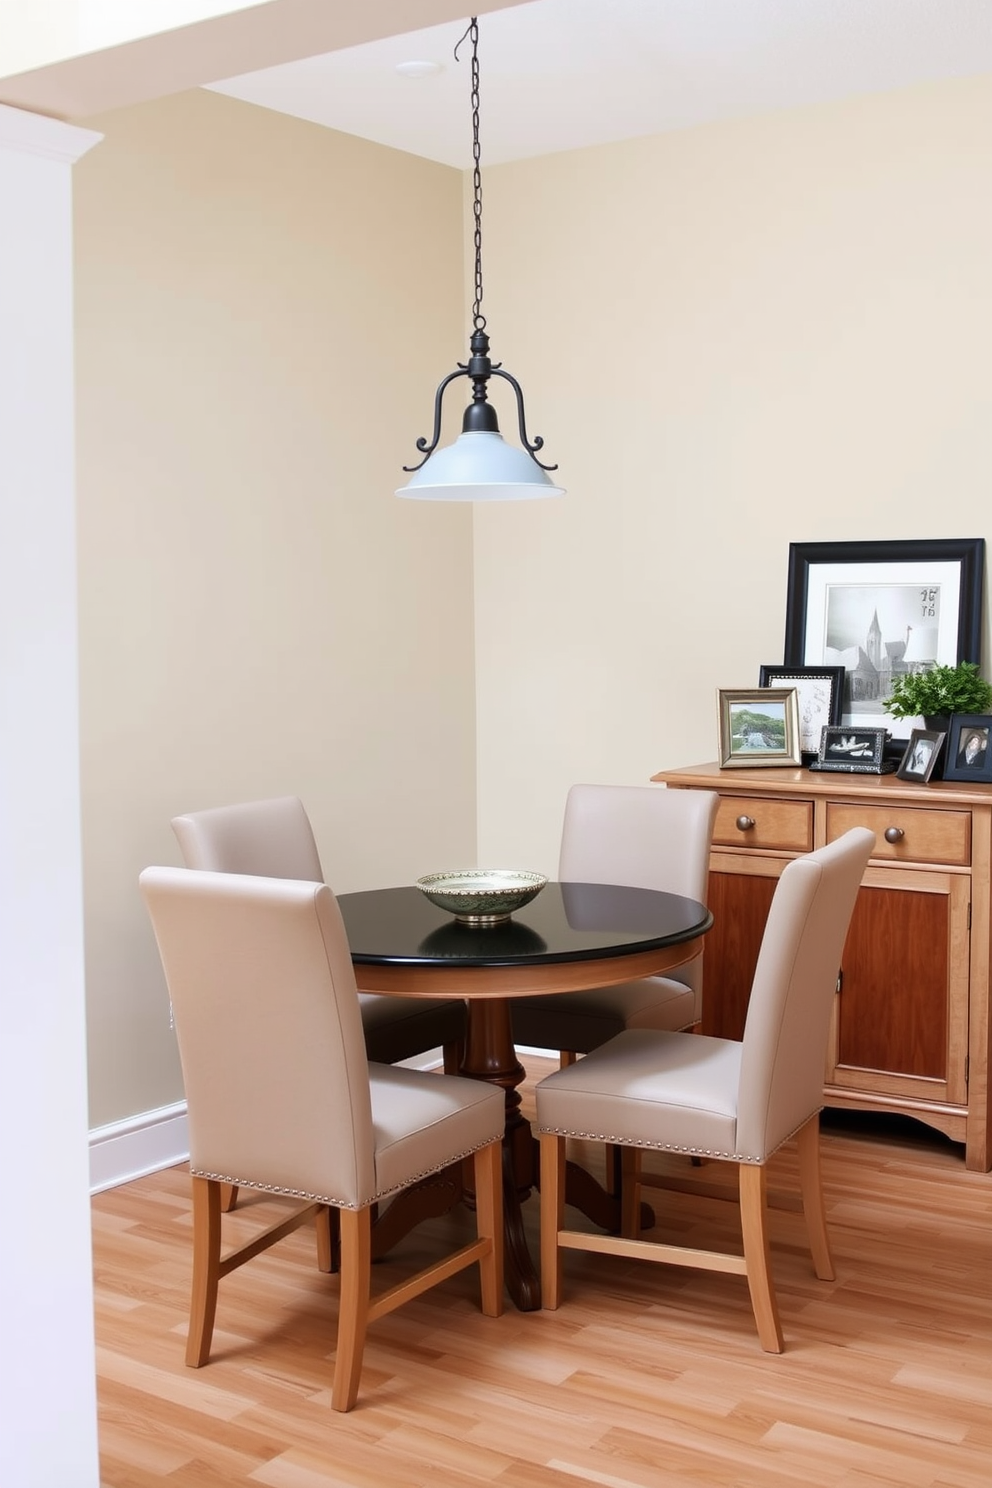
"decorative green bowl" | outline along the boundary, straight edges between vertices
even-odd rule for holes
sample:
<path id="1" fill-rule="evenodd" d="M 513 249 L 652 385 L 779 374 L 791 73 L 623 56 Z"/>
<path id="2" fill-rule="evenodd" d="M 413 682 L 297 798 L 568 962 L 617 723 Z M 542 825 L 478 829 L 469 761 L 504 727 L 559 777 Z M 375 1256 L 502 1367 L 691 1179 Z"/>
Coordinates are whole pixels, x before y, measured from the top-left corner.
<path id="1" fill-rule="evenodd" d="M 480 926 L 492 925 L 504 922 L 516 911 L 535 898 L 547 882 L 546 876 L 534 872 L 474 869 L 431 874 L 417 880 L 417 885 L 432 904 L 453 914 L 459 923 Z"/>

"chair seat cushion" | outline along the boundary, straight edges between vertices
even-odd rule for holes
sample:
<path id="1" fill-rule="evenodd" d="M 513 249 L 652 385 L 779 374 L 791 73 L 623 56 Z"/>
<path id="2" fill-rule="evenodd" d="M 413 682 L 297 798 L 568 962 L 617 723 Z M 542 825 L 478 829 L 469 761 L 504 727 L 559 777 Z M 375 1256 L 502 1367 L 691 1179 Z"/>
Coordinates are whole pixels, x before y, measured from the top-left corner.
<path id="1" fill-rule="evenodd" d="M 429 1050 L 461 1041 L 465 1037 L 466 1011 L 463 1000 L 405 998 L 361 992 L 359 999 L 367 1052 L 370 1061 L 388 1064 L 412 1058 Z"/>
<path id="2" fill-rule="evenodd" d="M 547 1077 L 536 1085 L 537 1123 L 540 1131 L 626 1145 L 753 1161 L 762 1161 L 762 1154 L 737 1154 L 737 1105 L 742 1045 L 734 1041 L 691 1034 L 629 1030 L 574 1064 Z"/>
<path id="3" fill-rule="evenodd" d="M 368 1196 L 370 1202 L 446 1167 L 503 1135 L 506 1102 L 502 1089 L 482 1081 L 430 1073 L 382 1064 L 369 1064 L 373 1127 L 376 1193 Z"/>
<path id="4" fill-rule="evenodd" d="M 510 1006 L 515 1043 L 534 1047 L 588 1053 L 629 1028 L 677 1031 L 690 1027 L 696 1020 L 696 994 L 692 988 L 672 978 L 652 977 L 589 991 L 514 999 Z"/>

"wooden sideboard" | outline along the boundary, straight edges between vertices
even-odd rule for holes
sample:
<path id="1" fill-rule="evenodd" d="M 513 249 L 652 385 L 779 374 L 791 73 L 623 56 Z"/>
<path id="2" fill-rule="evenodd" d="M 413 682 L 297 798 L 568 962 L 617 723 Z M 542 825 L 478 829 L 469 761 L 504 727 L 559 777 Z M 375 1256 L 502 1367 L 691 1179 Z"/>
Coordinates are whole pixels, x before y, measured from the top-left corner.
<path id="1" fill-rule="evenodd" d="M 909 1114 L 964 1144 L 967 1167 L 985 1172 L 992 1168 L 992 1111 L 990 1107 L 990 883 L 992 879 L 992 787 L 941 782 L 920 786 L 887 775 L 816 773 L 800 768 L 720 768 L 714 763 L 657 773 L 652 779 L 671 788 L 716 790 L 720 795 L 711 859 L 710 904 L 715 922 L 706 943 L 703 1032 L 739 1039 L 760 941 L 776 879 L 790 858 L 828 843 L 854 825 L 867 826 L 876 833 L 876 845 L 857 902 L 841 967 L 825 1075 L 825 1102 L 828 1106 Z"/>

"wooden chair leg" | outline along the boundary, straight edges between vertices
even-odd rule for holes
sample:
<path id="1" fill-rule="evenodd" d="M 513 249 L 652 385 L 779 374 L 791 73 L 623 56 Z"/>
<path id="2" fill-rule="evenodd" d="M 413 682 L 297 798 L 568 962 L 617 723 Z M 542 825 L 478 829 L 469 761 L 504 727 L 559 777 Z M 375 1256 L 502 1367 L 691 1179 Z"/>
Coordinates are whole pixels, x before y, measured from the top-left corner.
<path id="1" fill-rule="evenodd" d="M 605 1174 L 604 1187 L 609 1194 L 618 1197 L 622 1194 L 622 1175 L 623 1165 L 622 1150 L 619 1146 L 612 1144 L 607 1144 L 604 1149 L 605 1161 Z"/>
<path id="2" fill-rule="evenodd" d="M 371 1278 L 371 1211 L 366 1209 L 340 1211 L 341 1254 L 339 1313 L 335 1367 L 332 1394 L 332 1408 L 343 1413 L 352 1409 L 357 1398 L 369 1313 Z"/>
<path id="3" fill-rule="evenodd" d="M 497 1141 L 477 1151 L 473 1158 L 476 1218 L 478 1237 L 492 1240 L 490 1253 L 480 1258 L 481 1309 L 484 1315 L 494 1317 L 502 1315 L 504 1300 L 504 1289 L 502 1155 L 502 1142 Z"/>
<path id="4" fill-rule="evenodd" d="M 625 1238 L 640 1239 L 641 1197 L 641 1150 L 633 1147 L 620 1148 L 622 1165 L 620 1190 L 621 1206 L 621 1233 Z"/>
<path id="5" fill-rule="evenodd" d="M 820 1153 L 820 1125 L 818 1113 L 798 1132 L 799 1174 L 803 1206 L 816 1277 L 822 1280 L 835 1280 L 835 1272 L 830 1252 L 823 1199 Z"/>
<path id="6" fill-rule="evenodd" d="M 559 1053 L 559 1068 L 565 1068 L 571 1066 L 577 1061 L 577 1052 L 569 1050 L 561 1050 Z"/>
<path id="7" fill-rule="evenodd" d="M 540 1243 L 542 1307 L 553 1310 L 560 1305 L 562 1275 L 562 1256 L 557 1237 L 563 1225 L 565 1177 L 565 1139 L 552 1134 L 541 1133 L 540 1138 Z"/>
<path id="8" fill-rule="evenodd" d="M 220 1200 L 221 1211 L 226 1213 L 232 1211 L 235 1207 L 237 1200 L 239 1190 L 237 1185 L 231 1184 L 220 1184 L 220 1191 L 221 1195 Z"/>
<path id="9" fill-rule="evenodd" d="M 322 1273 L 331 1274 L 338 1270 L 339 1232 L 339 1214 L 336 1208 L 329 1206 L 320 1206 L 315 1217 L 315 1224 L 317 1247 L 318 1268 Z"/>
<path id="10" fill-rule="evenodd" d="M 767 1217 L 765 1169 L 763 1165 L 742 1163 L 739 1167 L 740 1204 L 746 1274 L 761 1347 L 765 1352 L 782 1353 L 784 1344 L 771 1275 L 771 1261 Z"/>
<path id="11" fill-rule="evenodd" d="M 188 1367 L 199 1367 L 206 1363 L 209 1354 L 215 1318 L 220 1271 L 222 1185 L 215 1181 L 200 1177 L 192 1177 L 193 1219 L 193 1267 L 189 1324 L 185 1360 Z"/>

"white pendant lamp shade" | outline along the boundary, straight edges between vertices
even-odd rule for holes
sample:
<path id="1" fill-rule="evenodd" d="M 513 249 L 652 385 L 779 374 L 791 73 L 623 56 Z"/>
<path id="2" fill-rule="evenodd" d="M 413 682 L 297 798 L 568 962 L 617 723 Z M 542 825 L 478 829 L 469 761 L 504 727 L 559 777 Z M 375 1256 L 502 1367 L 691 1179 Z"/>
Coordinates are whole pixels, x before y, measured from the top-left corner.
<path id="1" fill-rule="evenodd" d="M 462 432 L 452 444 L 438 450 L 414 473 L 406 484 L 396 490 L 396 496 L 417 499 L 463 501 L 520 500 L 563 495 L 564 489 L 556 485 L 549 474 L 524 450 L 507 444 L 499 432 Z"/>

